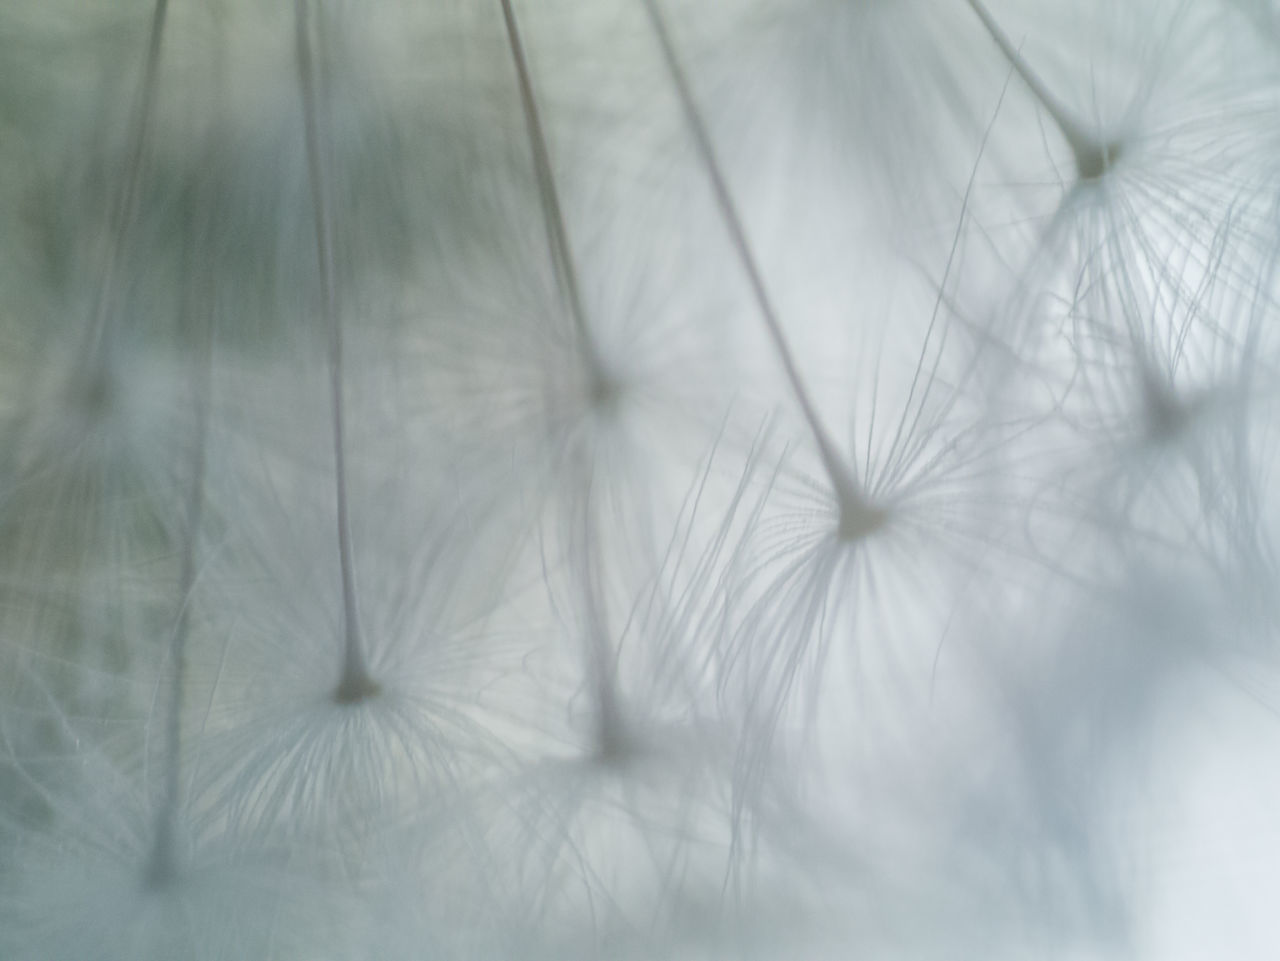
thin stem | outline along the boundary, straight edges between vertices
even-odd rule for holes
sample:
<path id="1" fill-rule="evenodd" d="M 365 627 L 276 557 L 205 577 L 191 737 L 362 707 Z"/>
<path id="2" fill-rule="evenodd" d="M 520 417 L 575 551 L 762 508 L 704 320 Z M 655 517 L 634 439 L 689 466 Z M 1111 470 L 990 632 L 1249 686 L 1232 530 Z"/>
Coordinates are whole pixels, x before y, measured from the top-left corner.
<path id="1" fill-rule="evenodd" d="M 338 548 L 342 588 L 343 669 L 334 697 L 341 703 L 354 703 L 377 692 L 378 686 L 369 674 L 359 626 L 349 520 L 345 450 L 345 424 L 343 394 L 343 346 L 341 322 L 338 309 L 333 254 L 331 217 L 326 194 L 326 176 L 321 149 L 315 75 L 308 20 L 308 0 L 295 0 L 296 56 L 304 113 L 306 155 L 315 221 L 318 262 L 322 291 L 322 314 L 329 333 L 329 376 L 332 413 Z"/>
<path id="2" fill-rule="evenodd" d="M 566 300 L 574 327 L 585 354 L 591 377 L 598 379 L 602 377 L 601 363 L 582 300 L 577 273 L 551 164 L 550 156 L 513 5 L 511 0 L 500 0 L 517 79 L 543 214 L 552 268 Z M 593 382 L 592 395 L 606 388 Z"/>
<path id="3" fill-rule="evenodd" d="M 153 10 L 139 103 L 134 117 L 124 180 L 114 213 L 115 221 L 115 234 L 111 241 L 87 336 L 87 357 L 91 363 L 100 357 L 100 352 L 107 339 L 107 332 L 117 279 L 126 242 L 136 221 L 145 149 L 152 121 L 160 55 L 169 0 L 156 0 Z"/>
<path id="4" fill-rule="evenodd" d="M 822 462 L 837 501 L 840 515 L 838 533 L 843 539 L 854 540 L 874 530 L 884 519 L 882 512 L 871 503 L 852 469 L 840 455 L 804 384 L 738 213 L 708 130 L 698 110 L 692 89 L 675 49 L 674 43 L 658 8 L 656 0 L 641 0 L 648 14 L 702 163 L 710 180 L 717 205 L 787 378 L 817 445 Z"/>
<path id="5" fill-rule="evenodd" d="M 970 5 L 988 33 L 1034 96 L 1044 108 L 1065 139 L 1073 154 L 1078 174 L 1082 180 L 1094 179 L 1102 175 L 1119 156 L 1120 146 L 1114 143 L 1100 143 L 1098 138 L 1088 132 L 1053 94 L 1027 63 L 1019 51 L 980 0 L 969 0 Z"/>
<path id="6" fill-rule="evenodd" d="M 512 0 L 500 0 L 521 99 L 553 269 L 567 304 L 588 367 L 589 395 L 593 402 L 606 403 L 615 389 L 606 378 L 586 314 L 542 124 Z M 595 535 L 592 467 L 579 463 L 583 473 L 581 506 L 582 510 L 581 542 L 579 552 L 587 664 L 594 702 L 595 749 L 599 758 L 608 762 L 617 760 L 624 751 L 622 726 L 616 686 L 616 663 L 607 638 L 607 625 L 600 598 L 599 567 L 594 557 Z"/>
<path id="7" fill-rule="evenodd" d="M 162 885 L 173 878 L 177 870 L 175 843 L 177 813 L 181 799 L 180 780 L 181 721 L 183 709 L 187 643 L 190 631 L 190 602 L 197 571 L 198 543 L 204 508 L 204 479 L 206 470 L 208 413 L 207 395 L 209 372 L 207 362 L 201 379 L 196 440 L 196 454 L 186 508 L 187 541 L 183 551 L 180 576 L 180 605 L 171 638 L 172 673 L 164 744 L 164 782 L 157 817 L 157 827 L 147 879 L 151 885 Z"/>
<path id="8" fill-rule="evenodd" d="M 212 295 L 207 285 L 213 278 L 204 274 L 201 327 L 202 337 L 195 366 L 193 391 L 196 407 L 195 444 L 190 485 L 187 494 L 185 517 L 186 540 L 183 547 L 179 578 L 179 606 L 170 640 L 170 655 L 172 667 L 163 751 L 164 778 L 156 820 L 156 830 L 146 880 L 150 886 L 163 886 L 174 878 L 178 869 L 176 845 L 177 815 L 181 800 L 181 743 L 187 644 L 190 632 L 190 606 L 198 568 L 199 541 L 205 503 L 205 484 L 213 351 Z M 184 244 L 184 274 L 191 268 L 190 247 Z M 189 298 L 184 297 L 183 315 L 188 315 Z"/>
<path id="9" fill-rule="evenodd" d="M 582 489 L 581 542 L 577 551 L 586 638 L 589 679 L 593 687 L 595 750 L 598 758 L 607 763 L 619 762 L 626 753 L 626 738 L 617 688 L 617 659 L 610 642 L 599 576 L 601 567 L 596 555 L 595 499 L 589 469 Z"/>

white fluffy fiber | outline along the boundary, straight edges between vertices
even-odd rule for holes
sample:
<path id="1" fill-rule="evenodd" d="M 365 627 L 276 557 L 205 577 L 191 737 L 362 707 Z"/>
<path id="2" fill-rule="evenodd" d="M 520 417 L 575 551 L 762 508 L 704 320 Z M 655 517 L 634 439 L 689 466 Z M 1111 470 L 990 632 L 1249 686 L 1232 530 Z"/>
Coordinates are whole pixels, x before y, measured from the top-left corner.
<path id="1" fill-rule="evenodd" d="M 1265 0 L 460 0 L 363 4 L 339 0 L 17 0 L 0 11 L 0 957 L 34 961 L 452 961 L 456 959 L 1181 959 L 1274 957 L 1276 929 L 1277 578 L 1280 320 L 1280 18 Z"/>

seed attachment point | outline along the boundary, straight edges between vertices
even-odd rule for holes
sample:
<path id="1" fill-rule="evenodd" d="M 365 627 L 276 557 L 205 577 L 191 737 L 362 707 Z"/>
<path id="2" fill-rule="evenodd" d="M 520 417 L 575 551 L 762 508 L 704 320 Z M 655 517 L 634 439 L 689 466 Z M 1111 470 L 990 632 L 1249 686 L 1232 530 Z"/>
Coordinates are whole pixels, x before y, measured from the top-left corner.
<path id="1" fill-rule="evenodd" d="M 380 684 L 366 672 L 362 670 L 349 670 L 344 672 L 343 676 L 333 695 L 335 703 L 345 706 L 354 706 L 379 695 L 382 689 Z"/>

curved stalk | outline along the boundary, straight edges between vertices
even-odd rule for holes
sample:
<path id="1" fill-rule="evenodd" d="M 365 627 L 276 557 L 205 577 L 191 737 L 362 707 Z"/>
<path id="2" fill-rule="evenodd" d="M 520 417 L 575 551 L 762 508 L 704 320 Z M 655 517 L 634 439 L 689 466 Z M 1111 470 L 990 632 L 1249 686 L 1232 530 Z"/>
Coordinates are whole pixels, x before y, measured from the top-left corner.
<path id="1" fill-rule="evenodd" d="M 655 0 L 642 0 L 661 50 L 699 156 L 710 180 L 715 199 L 775 350 L 782 364 L 788 382 L 817 445 L 822 462 L 836 500 L 839 516 L 837 535 L 843 540 L 857 540 L 875 530 L 885 519 L 884 511 L 872 503 L 852 468 L 839 453 L 838 448 L 820 417 L 801 376 L 739 215 L 708 130 L 697 107 L 690 83 L 678 57 L 672 38 Z"/>
<path id="2" fill-rule="evenodd" d="M 1102 176 L 1119 157 L 1121 150 L 1119 143 L 1105 143 L 1089 133 L 1054 95 L 1029 65 L 980 0 L 969 0 L 970 5 L 988 33 L 1016 72 L 1048 114 L 1063 136 L 1072 152 L 1078 175 L 1081 180 L 1091 180 Z"/>
<path id="3" fill-rule="evenodd" d="M 568 235 L 552 168 L 544 130 L 533 89 L 530 72 L 513 5 L 511 0 L 501 0 L 504 22 L 517 77 L 522 109 L 526 125 L 553 272 L 567 303 L 574 329 L 585 356 L 589 375 L 588 396 L 594 400 L 608 398 L 615 392 L 606 376 L 582 300 L 576 267 L 568 239 Z"/>

